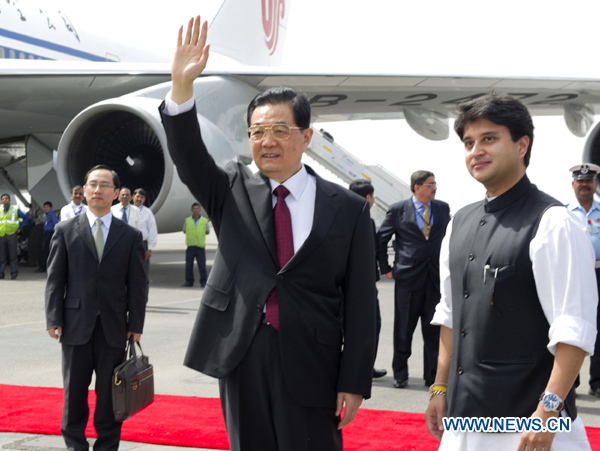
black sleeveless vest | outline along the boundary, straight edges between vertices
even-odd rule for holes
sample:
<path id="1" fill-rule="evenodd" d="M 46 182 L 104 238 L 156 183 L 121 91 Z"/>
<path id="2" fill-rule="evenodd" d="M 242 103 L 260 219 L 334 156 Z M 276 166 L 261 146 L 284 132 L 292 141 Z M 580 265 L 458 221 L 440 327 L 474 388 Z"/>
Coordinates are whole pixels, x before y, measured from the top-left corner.
<path id="1" fill-rule="evenodd" d="M 547 208 L 563 204 L 539 190 L 524 176 L 515 186 L 494 200 L 475 203 L 460 210 L 454 217 L 450 242 L 450 257 L 453 322 L 453 348 L 448 389 L 448 417 L 528 417 L 536 410 L 540 395 L 546 386 L 553 366 L 554 358 L 547 349 L 549 324 L 542 310 L 537 293 L 529 253 L 529 246 L 537 231 L 541 217 Z M 573 388 L 566 400 L 567 412 L 574 420 L 576 416 Z"/>

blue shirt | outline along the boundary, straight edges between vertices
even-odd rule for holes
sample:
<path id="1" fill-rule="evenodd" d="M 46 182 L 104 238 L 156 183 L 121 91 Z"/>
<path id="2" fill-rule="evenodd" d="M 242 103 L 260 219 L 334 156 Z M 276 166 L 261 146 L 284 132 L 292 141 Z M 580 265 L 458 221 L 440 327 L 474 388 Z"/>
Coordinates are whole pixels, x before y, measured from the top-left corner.
<path id="1" fill-rule="evenodd" d="M 424 211 L 424 204 L 418 200 L 413 194 L 412 199 L 415 208 L 416 216 L 416 221 L 419 228 L 423 231 L 423 227 L 424 217 L 423 219 Z M 430 226 L 432 226 L 434 218 L 431 209 L 431 202 L 427 203 L 429 211 L 430 221 Z"/>
<path id="2" fill-rule="evenodd" d="M 586 226 L 594 248 L 596 256 L 596 260 L 600 260 L 600 203 L 594 199 L 590 209 L 587 213 L 577 200 L 573 202 L 566 205 L 568 209 L 578 217 L 582 223 Z"/>
<path id="3" fill-rule="evenodd" d="M 50 212 L 46 214 L 46 216 L 44 224 L 44 232 L 50 231 L 54 231 L 55 226 L 58 222 L 58 218 L 56 214 L 53 210 L 50 210 Z"/>

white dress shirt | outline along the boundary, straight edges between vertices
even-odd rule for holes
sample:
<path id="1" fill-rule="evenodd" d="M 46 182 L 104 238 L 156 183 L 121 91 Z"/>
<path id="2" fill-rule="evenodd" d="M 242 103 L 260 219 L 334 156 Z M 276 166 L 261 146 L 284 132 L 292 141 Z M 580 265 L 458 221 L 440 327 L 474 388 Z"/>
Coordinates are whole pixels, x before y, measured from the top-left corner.
<path id="1" fill-rule="evenodd" d="M 594 266 L 595 254 L 584 227 L 565 207 L 557 206 L 547 209 L 541 218 L 536 234 L 530 243 L 529 250 L 537 292 L 542 309 L 550 325 L 547 349 L 554 355 L 558 343 L 564 343 L 581 348 L 589 355 L 594 351 L 596 332 L 595 322 L 598 297 L 595 284 L 590 284 L 588 280 L 595 280 Z M 467 451 L 484 449 L 488 451 L 516 449 L 521 433 L 492 434 L 472 432 L 453 432 L 445 431 L 439 450 Z M 452 328 L 452 297 L 449 260 L 449 242 L 452 232 L 452 220 L 442 243 L 440 255 L 440 278 L 441 298 L 431 323 Z M 552 446 L 552 451 L 568 451 L 589 449 L 580 417 L 572 423 L 572 433 L 557 433 Z"/>
<path id="2" fill-rule="evenodd" d="M 60 221 L 64 221 L 72 218 L 87 211 L 87 206 L 82 203 L 77 207 L 72 200 L 70 203 L 61 208 L 60 213 Z"/>
<path id="3" fill-rule="evenodd" d="M 153 250 L 157 243 L 158 234 L 157 229 L 156 221 L 154 216 L 151 210 L 143 205 L 137 208 L 139 209 L 141 216 L 141 220 L 140 229 L 144 241 L 147 241 L 148 245 L 148 250 Z"/>
<path id="4" fill-rule="evenodd" d="M 141 226 L 141 214 L 138 208 L 134 204 L 129 204 L 126 208 L 126 214 L 128 219 L 127 223 L 131 226 L 139 230 Z M 123 213 L 123 206 L 120 202 L 111 207 L 112 214 L 119 219 L 122 219 Z"/>

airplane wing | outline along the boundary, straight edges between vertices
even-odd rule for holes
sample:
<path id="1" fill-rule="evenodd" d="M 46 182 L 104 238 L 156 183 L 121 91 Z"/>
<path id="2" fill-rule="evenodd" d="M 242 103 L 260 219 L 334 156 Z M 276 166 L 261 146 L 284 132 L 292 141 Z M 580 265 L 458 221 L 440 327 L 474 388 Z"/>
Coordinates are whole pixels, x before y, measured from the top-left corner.
<path id="1" fill-rule="evenodd" d="M 524 102 L 532 115 L 564 115 L 570 131 L 578 136 L 585 136 L 593 122 L 593 115 L 600 110 L 600 79 L 524 78 L 498 77 L 474 77 L 458 75 L 380 74 L 322 74 L 295 72 L 266 73 L 263 68 L 247 68 L 242 72 L 227 74 L 261 90 L 274 86 L 285 85 L 300 89 L 307 93 L 311 100 L 313 122 L 365 119 L 406 119 L 419 134 L 433 140 L 445 139 L 435 127 L 429 131 L 426 122 L 432 123 L 455 116 L 454 111 L 458 104 L 486 94 L 492 91 L 514 95 Z M 577 123 L 577 114 L 586 116 L 590 121 L 587 125 Z"/>
<path id="2" fill-rule="evenodd" d="M 526 104 L 532 115 L 565 115 L 565 108 L 580 111 L 584 108 L 593 115 L 600 109 L 600 79 L 471 77 L 459 75 L 377 74 L 322 74 L 278 68 L 252 67 L 241 67 L 231 70 L 207 70 L 203 76 L 227 76 L 238 80 L 259 90 L 282 85 L 292 86 L 307 93 L 311 100 L 314 122 L 363 119 L 411 119 L 417 116 L 425 116 L 428 121 L 453 117 L 455 108 L 459 103 L 485 94 L 493 90 L 517 96 Z M 0 140 L 17 135 L 40 131 L 61 131 L 74 116 L 88 106 L 105 99 L 132 93 L 170 80 L 170 66 L 166 64 L 122 63 L 96 63 L 4 60 L 0 72 L 0 118 L 5 126 L 0 129 Z M 584 130 L 573 128 L 572 133 L 583 137 L 589 129 Z M 444 139 L 437 136 L 424 134 L 427 139 Z M 32 117 L 30 121 L 22 121 L 25 115 Z"/>
<path id="3" fill-rule="evenodd" d="M 166 64 L 102 63 L 15 60 L 3 59 L 0 70 L 0 142 L 36 133 L 62 133 L 72 119 L 85 108 L 100 101 L 138 91 L 170 80 L 170 66 Z"/>
<path id="4" fill-rule="evenodd" d="M 27 188 L 33 197 L 39 201 L 52 200 L 59 206 L 90 167 L 101 162 L 111 165 L 120 174 L 124 184 L 133 188 L 144 187 L 161 231 L 172 230 L 173 205 L 187 207 L 187 191 L 181 185 L 168 154 L 157 107 L 170 88 L 170 68 L 168 64 L 102 63 L 4 60 L 0 73 L 0 164 L 4 170 L 0 175 L 17 189 Z M 239 67 L 223 70 L 209 68 L 196 82 L 195 91 L 197 107 L 204 138 L 210 148 L 219 149 L 214 158 L 222 163 L 234 157 L 249 163 L 250 158 L 245 131 L 245 116 L 247 103 L 259 91 L 271 86 L 288 85 L 303 90 L 311 100 L 314 122 L 339 120 L 404 118 L 417 133 L 429 139 L 440 140 L 448 137 L 449 121 L 457 104 L 492 91 L 509 93 L 521 98 L 534 115 L 564 115 L 569 130 L 579 136 L 585 136 L 593 124 L 593 118 L 600 105 L 600 79 L 518 78 L 450 76 L 407 74 L 324 74 L 271 67 Z M 587 141 L 593 149 L 596 132 Z"/>

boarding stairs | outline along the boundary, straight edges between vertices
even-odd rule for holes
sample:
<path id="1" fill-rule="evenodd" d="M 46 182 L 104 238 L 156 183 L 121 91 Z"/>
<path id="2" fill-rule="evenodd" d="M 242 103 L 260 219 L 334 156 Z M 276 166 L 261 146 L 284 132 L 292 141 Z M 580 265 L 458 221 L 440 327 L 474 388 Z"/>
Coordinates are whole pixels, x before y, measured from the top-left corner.
<path id="1" fill-rule="evenodd" d="M 350 153 L 337 143 L 319 132 L 319 130 L 313 127 L 314 133 L 306 154 L 348 184 L 357 179 L 369 179 L 375 188 L 375 203 L 371 211 L 371 216 L 379 227 L 390 205 L 401 200 L 409 198 L 412 194 L 409 185 L 404 182 L 380 165 L 367 165 Z"/>

